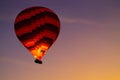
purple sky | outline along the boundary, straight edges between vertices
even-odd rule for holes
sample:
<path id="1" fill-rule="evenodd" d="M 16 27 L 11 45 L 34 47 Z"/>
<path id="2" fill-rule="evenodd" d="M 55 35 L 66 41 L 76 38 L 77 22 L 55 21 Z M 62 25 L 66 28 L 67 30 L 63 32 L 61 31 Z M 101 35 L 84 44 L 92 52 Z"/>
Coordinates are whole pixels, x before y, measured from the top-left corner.
<path id="1" fill-rule="evenodd" d="M 49 80 L 103 80 L 120 80 L 120 4 L 119 6 L 120 2 L 119 0 L 25 0 L 1 0 L 0 3 L 0 80 Z M 44 56 L 42 65 L 40 65 L 33 63 L 34 59 L 27 49 L 24 48 L 17 38 L 14 31 L 14 22 L 15 18 L 20 11 L 31 6 L 42 6 L 47 7 L 53 10 L 59 16 L 61 23 L 61 31 L 59 36 L 57 40 L 54 45 L 50 48 L 45 56 Z"/>

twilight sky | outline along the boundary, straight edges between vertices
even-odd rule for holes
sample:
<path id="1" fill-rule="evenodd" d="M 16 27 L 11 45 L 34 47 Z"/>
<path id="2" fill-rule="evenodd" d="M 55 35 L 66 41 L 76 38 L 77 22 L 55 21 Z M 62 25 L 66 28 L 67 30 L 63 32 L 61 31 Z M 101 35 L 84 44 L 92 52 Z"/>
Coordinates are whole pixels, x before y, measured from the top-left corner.
<path id="1" fill-rule="evenodd" d="M 0 3 L 0 80 L 120 80 L 120 1 L 118 0 L 1 0 Z M 49 49 L 47 53 L 44 57 L 43 60 L 43 64 L 41 65 L 34 63 L 34 59 L 33 57 L 26 48 L 24 48 L 17 38 L 14 31 L 14 22 L 15 18 L 20 11 L 31 6 L 42 6 L 47 7 L 53 10 L 59 16 L 61 23 L 61 31 L 59 36 L 57 40 L 53 46 Z"/>

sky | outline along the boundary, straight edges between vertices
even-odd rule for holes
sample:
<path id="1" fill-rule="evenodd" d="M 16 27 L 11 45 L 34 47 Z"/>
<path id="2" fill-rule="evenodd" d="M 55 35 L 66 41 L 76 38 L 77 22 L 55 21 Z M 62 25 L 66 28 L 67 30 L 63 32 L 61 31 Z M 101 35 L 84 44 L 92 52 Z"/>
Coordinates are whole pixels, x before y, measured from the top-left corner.
<path id="1" fill-rule="evenodd" d="M 120 2 L 119 0 L 0 0 L 0 80 L 120 80 L 120 4 L 119 6 Z M 43 6 L 52 9 L 58 16 L 61 22 L 61 29 L 59 37 L 46 54 L 43 59 L 43 64 L 39 65 L 39 64 L 34 63 L 34 58 L 26 48 L 24 48 L 17 38 L 14 31 L 14 21 L 16 17 L 19 12 L 26 8 L 30 7 L 33 6 Z"/>

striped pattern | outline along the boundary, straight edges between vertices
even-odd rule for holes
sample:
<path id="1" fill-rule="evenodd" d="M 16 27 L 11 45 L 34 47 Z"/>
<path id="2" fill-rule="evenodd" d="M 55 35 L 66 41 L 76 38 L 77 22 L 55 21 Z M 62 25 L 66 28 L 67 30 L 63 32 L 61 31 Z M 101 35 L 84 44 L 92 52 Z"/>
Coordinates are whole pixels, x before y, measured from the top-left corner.
<path id="1" fill-rule="evenodd" d="M 45 45 L 49 48 L 54 42 L 58 36 L 58 35 L 60 31 L 60 22 L 56 14 L 51 10 L 47 8 L 43 7 L 30 7 L 32 8 L 28 8 L 24 10 L 20 13 L 18 15 L 16 18 L 15 22 L 14 26 L 15 24 L 15 32 L 18 38 L 26 48 L 30 50 L 32 52 L 31 50 L 34 50 L 44 44 Z"/>

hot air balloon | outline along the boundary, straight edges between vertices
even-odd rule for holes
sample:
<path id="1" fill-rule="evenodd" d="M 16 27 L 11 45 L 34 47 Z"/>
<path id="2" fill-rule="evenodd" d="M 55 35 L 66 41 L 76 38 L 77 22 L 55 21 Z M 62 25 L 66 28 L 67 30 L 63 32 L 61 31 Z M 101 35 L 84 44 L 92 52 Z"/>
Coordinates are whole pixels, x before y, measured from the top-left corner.
<path id="1" fill-rule="evenodd" d="M 55 41 L 57 38 L 59 34 L 60 30 L 60 21 L 58 17 L 52 10 L 45 7 L 36 6 L 34 7 L 27 8 L 20 12 L 16 18 L 14 23 L 15 31 L 16 35 L 18 39 L 30 52 L 34 57 L 35 58 L 35 62 L 41 64 L 42 64 L 42 59 L 43 57 L 51 46 Z"/>

